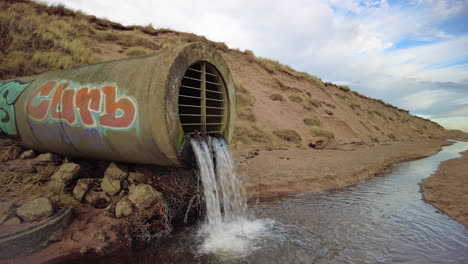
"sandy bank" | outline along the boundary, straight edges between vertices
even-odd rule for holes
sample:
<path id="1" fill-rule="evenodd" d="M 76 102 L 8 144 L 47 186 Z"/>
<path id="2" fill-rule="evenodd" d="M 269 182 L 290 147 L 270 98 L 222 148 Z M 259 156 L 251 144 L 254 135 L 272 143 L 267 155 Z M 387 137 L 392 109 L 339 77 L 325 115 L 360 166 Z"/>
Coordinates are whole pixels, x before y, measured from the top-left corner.
<path id="1" fill-rule="evenodd" d="M 461 158 L 454 159 L 443 162 L 436 173 L 422 181 L 421 185 L 424 199 L 439 209 L 465 226 L 468 227 L 468 151 L 464 151 Z"/>
<path id="2" fill-rule="evenodd" d="M 247 193 L 250 198 L 267 198 L 286 194 L 314 192 L 326 189 L 354 184 L 362 181 L 380 172 L 392 164 L 396 163 L 430 156 L 438 152 L 442 146 L 449 143 L 444 140 L 419 140 L 415 141 L 403 141 L 379 144 L 374 146 L 354 145 L 343 146 L 339 149 L 327 149 L 323 150 L 309 149 L 301 149 L 261 150 L 256 154 L 237 153 L 240 160 L 239 169 L 240 174 L 248 175 L 246 181 Z"/>

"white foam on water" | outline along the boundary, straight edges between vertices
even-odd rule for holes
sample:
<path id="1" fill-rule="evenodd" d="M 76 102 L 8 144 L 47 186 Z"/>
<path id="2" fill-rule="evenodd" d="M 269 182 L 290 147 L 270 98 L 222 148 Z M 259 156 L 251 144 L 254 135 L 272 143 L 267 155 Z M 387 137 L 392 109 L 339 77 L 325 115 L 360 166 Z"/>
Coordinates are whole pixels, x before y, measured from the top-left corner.
<path id="1" fill-rule="evenodd" d="M 207 211 L 206 216 L 206 221 L 201 227 L 198 234 L 203 240 L 200 250 L 201 253 L 213 253 L 228 256 L 239 257 L 247 255 L 255 249 L 255 245 L 262 236 L 267 232 L 267 227 L 271 220 L 250 219 L 246 214 L 247 210 L 247 206 L 245 190 L 241 180 L 236 176 L 236 169 L 230 155 L 227 145 L 223 139 L 207 137 L 201 140 L 191 138 L 190 142 L 194 151 L 199 169 L 200 176 L 204 187 L 204 193 Z"/>
<path id="2" fill-rule="evenodd" d="M 210 233 L 207 229 L 207 225 L 203 225 L 198 234 L 203 238 L 203 242 L 200 248 L 200 253 L 213 253 L 229 257 L 243 257 L 248 255 L 257 248 L 256 244 L 260 241 L 261 238 L 267 235 L 267 222 L 259 219 L 253 220 L 245 219 L 241 220 L 240 219 L 234 222 L 228 222 L 224 223 L 223 228 L 215 233 Z"/>

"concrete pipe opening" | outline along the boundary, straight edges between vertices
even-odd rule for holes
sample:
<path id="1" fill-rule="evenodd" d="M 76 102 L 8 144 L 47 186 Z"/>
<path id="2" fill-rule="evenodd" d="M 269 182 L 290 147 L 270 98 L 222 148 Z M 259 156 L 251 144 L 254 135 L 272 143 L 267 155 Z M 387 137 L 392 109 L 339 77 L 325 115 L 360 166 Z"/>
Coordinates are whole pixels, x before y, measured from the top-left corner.
<path id="1" fill-rule="evenodd" d="M 185 134 L 193 134 L 200 133 L 204 134 L 215 135 L 223 132 L 226 122 L 226 114 L 229 110 L 227 106 L 226 90 L 223 79 L 216 68 L 212 64 L 205 62 L 197 62 L 188 68 L 181 82 L 179 93 L 179 115 L 181 124 Z"/>
<path id="2" fill-rule="evenodd" d="M 229 143 L 232 137 L 235 119 L 236 107 L 234 85 L 228 68 L 221 55 L 208 45 L 201 43 L 192 43 L 170 49 L 162 50 L 154 54 L 111 61 L 83 67 L 12 80 L 0 81 L 0 106 L 3 114 L 8 116 L 0 121 L 0 133 L 16 140 L 25 147 L 45 152 L 51 152 L 67 156 L 101 159 L 126 162 L 167 166 L 186 166 L 184 154 L 187 144 L 187 136 L 197 133 L 223 137 Z"/>

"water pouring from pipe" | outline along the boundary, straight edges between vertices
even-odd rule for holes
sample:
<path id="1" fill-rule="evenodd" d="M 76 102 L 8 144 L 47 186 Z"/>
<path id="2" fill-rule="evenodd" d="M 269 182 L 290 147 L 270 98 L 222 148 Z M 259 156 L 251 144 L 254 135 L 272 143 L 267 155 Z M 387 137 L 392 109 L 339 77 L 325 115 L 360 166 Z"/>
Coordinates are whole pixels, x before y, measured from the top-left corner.
<path id="1" fill-rule="evenodd" d="M 255 243 L 260 236 L 266 231 L 266 221 L 252 218 L 247 215 L 247 203 L 245 189 L 242 182 L 236 174 L 235 166 L 232 160 L 231 155 L 224 140 L 208 136 L 199 140 L 194 138 L 189 139 L 194 153 L 199 170 L 200 177 L 203 184 L 204 195 L 206 204 L 206 222 L 200 227 L 199 236 L 203 241 L 200 250 L 203 253 L 213 253 L 231 256 L 238 255 L 246 255 L 255 249 Z"/>

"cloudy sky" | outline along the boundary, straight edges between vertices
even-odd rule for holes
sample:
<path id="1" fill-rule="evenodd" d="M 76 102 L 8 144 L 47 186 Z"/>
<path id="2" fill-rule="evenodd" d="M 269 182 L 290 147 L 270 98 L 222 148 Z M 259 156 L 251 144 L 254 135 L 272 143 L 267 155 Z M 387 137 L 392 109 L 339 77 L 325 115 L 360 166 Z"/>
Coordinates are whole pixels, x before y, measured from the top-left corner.
<path id="1" fill-rule="evenodd" d="M 128 25 L 136 24 L 143 25 L 151 24 L 155 27 L 162 27 L 203 35 L 212 40 L 224 42 L 231 48 L 250 49 L 258 56 L 275 59 L 294 68 L 317 76 L 323 80 L 348 85 L 353 89 L 365 95 L 380 99 L 408 110 L 413 114 L 434 120 L 448 128 L 468 130 L 468 0 L 371 0 L 367 1 L 349 0 L 221 0 L 214 1 L 202 0 L 193 1 L 171 0 L 45 0 L 49 3 L 61 3 L 71 8 Z"/>

